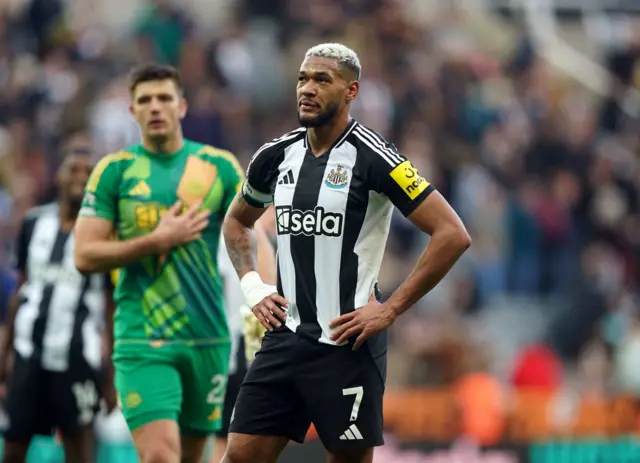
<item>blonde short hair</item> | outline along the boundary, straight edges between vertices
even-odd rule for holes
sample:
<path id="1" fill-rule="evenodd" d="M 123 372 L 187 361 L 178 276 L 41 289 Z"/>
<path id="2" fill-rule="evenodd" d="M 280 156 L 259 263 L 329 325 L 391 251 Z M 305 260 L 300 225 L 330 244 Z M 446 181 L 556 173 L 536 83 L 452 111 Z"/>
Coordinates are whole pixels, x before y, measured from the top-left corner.
<path id="1" fill-rule="evenodd" d="M 305 58 L 312 57 L 323 57 L 335 59 L 341 67 L 344 67 L 355 73 L 357 79 L 359 79 L 361 74 L 361 66 L 359 58 L 356 52 L 350 48 L 342 44 L 336 43 L 322 43 L 311 48 L 305 53 Z"/>

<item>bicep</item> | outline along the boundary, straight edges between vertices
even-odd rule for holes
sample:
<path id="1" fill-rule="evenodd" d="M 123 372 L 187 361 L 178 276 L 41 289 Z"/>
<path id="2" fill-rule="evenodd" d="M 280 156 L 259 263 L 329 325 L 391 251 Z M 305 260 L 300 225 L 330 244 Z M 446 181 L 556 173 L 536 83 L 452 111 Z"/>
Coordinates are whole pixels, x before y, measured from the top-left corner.
<path id="1" fill-rule="evenodd" d="M 101 217 L 95 217 L 79 216 L 76 222 L 74 232 L 74 237 L 76 246 L 80 246 L 91 243 L 95 243 L 110 240 L 114 232 L 114 225 L 112 221 Z"/>
<path id="2" fill-rule="evenodd" d="M 428 196 L 408 215 L 408 219 L 421 230 L 432 236 L 436 231 L 444 229 L 460 229 L 465 230 L 461 220 L 455 211 L 438 191 L 434 191 Z"/>
<path id="3" fill-rule="evenodd" d="M 226 217 L 236 220 L 246 227 L 251 228 L 259 218 L 263 215 L 266 210 L 266 208 L 249 203 L 241 191 L 236 195 L 227 212 Z"/>

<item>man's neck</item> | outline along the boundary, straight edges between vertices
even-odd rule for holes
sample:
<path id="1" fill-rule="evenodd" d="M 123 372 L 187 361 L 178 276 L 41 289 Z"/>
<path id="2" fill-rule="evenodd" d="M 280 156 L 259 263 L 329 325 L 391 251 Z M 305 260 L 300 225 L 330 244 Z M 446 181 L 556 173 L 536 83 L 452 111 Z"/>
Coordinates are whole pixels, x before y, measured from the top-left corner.
<path id="1" fill-rule="evenodd" d="M 60 200 L 60 217 L 61 229 L 66 232 L 68 232 L 72 230 L 79 212 L 80 205 L 73 204 L 65 200 Z"/>
<path id="2" fill-rule="evenodd" d="M 307 130 L 309 146 L 312 152 L 315 156 L 319 156 L 327 152 L 341 135 L 349 124 L 351 119 L 348 113 L 337 117 L 330 122 L 320 127 L 313 127 Z"/>
<path id="3" fill-rule="evenodd" d="M 184 137 L 180 134 L 161 141 L 157 141 L 149 139 L 143 139 L 143 145 L 145 149 L 151 152 L 156 153 L 161 153 L 171 154 L 175 153 L 181 149 L 184 144 Z"/>

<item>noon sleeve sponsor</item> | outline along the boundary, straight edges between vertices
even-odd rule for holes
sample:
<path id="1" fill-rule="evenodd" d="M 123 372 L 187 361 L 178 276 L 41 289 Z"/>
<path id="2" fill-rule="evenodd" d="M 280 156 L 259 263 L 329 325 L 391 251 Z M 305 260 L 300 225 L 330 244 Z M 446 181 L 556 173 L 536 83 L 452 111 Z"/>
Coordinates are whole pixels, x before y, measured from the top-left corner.
<path id="1" fill-rule="evenodd" d="M 409 160 L 406 160 L 391 171 L 390 176 L 402 189 L 407 196 L 412 200 L 416 198 L 431 185 L 429 182 L 419 175 L 418 170 L 413 166 Z"/>

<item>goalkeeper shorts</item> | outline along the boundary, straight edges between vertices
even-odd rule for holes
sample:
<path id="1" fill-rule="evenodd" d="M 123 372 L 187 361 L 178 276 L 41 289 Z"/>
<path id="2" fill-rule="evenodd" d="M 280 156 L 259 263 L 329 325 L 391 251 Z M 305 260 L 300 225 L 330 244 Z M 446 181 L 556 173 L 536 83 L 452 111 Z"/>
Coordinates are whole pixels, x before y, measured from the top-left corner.
<path id="1" fill-rule="evenodd" d="M 152 347 L 148 345 L 138 345 L 133 352 L 118 352 L 114 355 L 115 383 L 123 414 L 131 431 L 151 422 L 166 419 L 175 421 L 180 425 L 181 433 L 199 436 L 210 435 L 220 429 L 222 422 L 231 344 L 224 344 L 211 347 L 191 347 L 184 344 L 165 344 L 159 347 Z"/>

